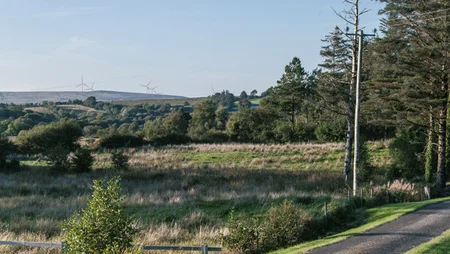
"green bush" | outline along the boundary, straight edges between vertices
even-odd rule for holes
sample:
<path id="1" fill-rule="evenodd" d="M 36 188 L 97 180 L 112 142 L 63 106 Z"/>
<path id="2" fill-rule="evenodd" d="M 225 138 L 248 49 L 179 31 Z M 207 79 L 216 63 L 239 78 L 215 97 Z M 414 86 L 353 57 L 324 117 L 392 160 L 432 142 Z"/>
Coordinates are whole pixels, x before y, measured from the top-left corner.
<path id="1" fill-rule="evenodd" d="M 65 253 L 111 253 L 110 251 L 115 250 L 112 253 L 123 253 L 131 247 L 133 237 L 137 231 L 132 225 L 134 220 L 125 213 L 123 206 L 124 201 L 121 195 L 121 187 L 119 183 L 120 177 L 116 177 L 107 182 L 95 179 L 93 187 L 93 193 L 86 208 L 75 214 L 68 220 L 62 223 L 62 228 L 66 235 L 66 242 Z"/>
<path id="2" fill-rule="evenodd" d="M 346 137 L 347 129 L 347 125 L 346 121 L 338 120 L 339 121 L 331 122 L 323 122 L 321 123 L 315 128 L 314 133 L 317 139 L 318 140 L 324 142 L 331 142 L 344 141 Z"/>
<path id="3" fill-rule="evenodd" d="M 145 143 L 142 137 L 138 136 L 130 135 L 122 135 L 115 133 L 101 138 L 99 143 L 100 147 L 107 148 L 112 148 L 114 149 L 124 147 L 136 147 L 143 146 Z"/>
<path id="4" fill-rule="evenodd" d="M 126 170 L 130 167 L 129 166 L 128 162 L 129 158 L 123 151 L 119 150 L 116 150 L 111 152 L 111 158 L 113 166 L 116 169 L 122 170 Z"/>
<path id="5" fill-rule="evenodd" d="M 422 154 L 425 146 L 425 139 L 423 130 L 411 128 L 403 128 L 398 130 L 396 136 L 389 145 L 389 152 L 392 159 L 391 166 L 387 172 L 387 176 L 390 180 L 405 178 L 403 179 L 411 180 L 418 178 L 423 179 L 424 173 L 424 163 Z"/>
<path id="6" fill-rule="evenodd" d="M 20 163 L 17 159 L 8 160 L 8 154 L 10 154 L 14 149 L 14 145 L 7 140 L 8 139 L 0 138 L 0 172 L 13 172 L 17 171 L 21 169 Z"/>
<path id="7" fill-rule="evenodd" d="M 94 160 L 90 150 L 86 149 L 81 149 L 80 147 L 74 154 L 72 158 L 72 169 L 75 173 L 79 173 L 90 172 L 92 169 L 92 167 Z"/>
<path id="8" fill-rule="evenodd" d="M 68 156 L 70 152 L 70 150 L 62 145 L 61 143 L 57 143 L 54 147 L 49 148 L 42 154 L 45 154 L 48 160 L 52 163 L 53 163 L 52 168 L 52 170 L 59 171 L 68 171 L 70 167 L 68 159 Z"/>
<path id="9" fill-rule="evenodd" d="M 372 163 L 368 147 L 366 142 L 362 139 L 361 138 L 360 145 L 360 149 L 359 166 L 358 179 L 361 183 L 366 184 L 370 183 L 373 179 L 374 177 L 374 173 L 375 169 Z"/>
<path id="10" fill-rule="evenodd" d="M 308 228 L 312 221 L 312 217 L 305 211 L 297 207 L 290 201 L 286 201 L 279 205 L 273 207 L 265 214 L 262 217 L 250 220 L 238 220 L 232 215 L 228 224 L 229 234 L 223 237 L 224 246 L 229 249 L 243 253 L 263 253 L 297 244 L 306 239 L 311 239 Z"/>
<path id="11" fill-rule="evenodd" d="M 261 237 L 261 250 L 265 252 L 294 245 L 304 240 L 308 236 L 305 236 L 306 229 L 304 225 L 313 219 L 309 214 L 297 207 L 291 201 L 284 201 L 281 205 L 273 207 L 270 209 L 263 219 Z"/>
<path id="12" fill-rule="evenodd" d="M 229 221 L 227 225 L 230 233 L 222 238 L 224 246 L 225 247 L 231 250 L 237 251 L 241 253 L 257 253 L 260 251 L 258 246 L 259 238 L 258 227 L 259 223 L 256 219 L 246 220 L 240 220 L 235 217 L 233 210 Z"/>
<path id="13" fill-rule="evenodd" d="M 10 150 L 11 143 L 6 139 L 2 138 L 0 140 L 0 169 L 4 168 L 6 166 L 7 160 L 7 156 Z"/>
<path id="14" fill-rule="evenodd" d="M 58 144 L 69 151 L 74 151 L 78 146 L 77 142 L 78 138 L 82 136 L 82 130 L 78 123 L 74 120 L 68 119 L 63 119 L 59 121 L 44 125 L 38 125 L 27 131 L 21 131 L 17 137 L 16 142 L 17 146 L 23 151 L 28 152 L 47 154 L 48 149 L 54 148 Z"/>

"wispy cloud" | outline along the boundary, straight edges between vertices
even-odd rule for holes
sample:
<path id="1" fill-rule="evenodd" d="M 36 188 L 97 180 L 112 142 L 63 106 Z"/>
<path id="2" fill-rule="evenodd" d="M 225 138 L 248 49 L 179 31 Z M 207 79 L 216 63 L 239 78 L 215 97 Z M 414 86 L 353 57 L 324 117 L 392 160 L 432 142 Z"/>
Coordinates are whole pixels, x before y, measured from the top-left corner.
<path id="1" fill-rule="evenodd" d="M 106 9 L 108 7 L 79 7 L 81 8 L 76 8 L 64 9 L 52 11 L 38 13 L 33 15 L 34 18 L 59 18 L 75 16 L 88 15 L 97 13 L 102 10 Z"/>

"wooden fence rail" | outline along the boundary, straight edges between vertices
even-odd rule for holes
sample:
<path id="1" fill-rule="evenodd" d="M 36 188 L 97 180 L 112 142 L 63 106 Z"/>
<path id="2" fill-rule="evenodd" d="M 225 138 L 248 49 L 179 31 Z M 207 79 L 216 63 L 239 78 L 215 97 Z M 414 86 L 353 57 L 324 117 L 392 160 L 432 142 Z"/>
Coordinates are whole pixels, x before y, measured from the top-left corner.
<path id="1" fill-rule="evenodd" d="M 218 247 L 208 247 L 207 245 L 203 245 L 199 247 L 185 246 L 158 246 L 145 245 L 141 246 L 142 250 L 156 250 L 179 251 L 200 251 L 204 254 L 207 254 L 209 251 L 214 252 L 220 252 L 222 249 Z M 59 243 L 55 242 L 36 242 L 14 241 L 0 241 L 0 245 L 22 246 L 31 247 L 50 247 L 61 248 L 66 243 L 62 242 Z M 63 254 L 63 248 L 61 252 Z"/>

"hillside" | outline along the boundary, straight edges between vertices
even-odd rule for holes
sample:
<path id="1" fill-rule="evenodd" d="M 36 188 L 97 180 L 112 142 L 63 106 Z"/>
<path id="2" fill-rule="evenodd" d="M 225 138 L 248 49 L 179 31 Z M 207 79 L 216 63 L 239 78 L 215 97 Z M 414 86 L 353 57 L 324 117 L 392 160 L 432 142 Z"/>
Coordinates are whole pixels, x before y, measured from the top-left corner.
<path id="1" fill-rule="evenodd" d="M 65 102 L 69 100 L 73 100 L 77 99 L 81 100 L 85 100 L 87 97 L 92 96 L 96 97 L 97 101 L 122 101 L 143 100 L 156 99 L 160 100 L 165 99 L 175 99 L 184 98 L 183 96 L 167 95 L 153 94 L 135 93 L 112 91 L 106 91 L 100 90 L 98 91 L 89 91 L 85 92 L 69 91 L 62 91 L 58 92 L 54 91 L 47 91 L 25 92 L 0 92 L 0 102 L 7 103 L 23 104 L 28 103 L 39 103 L 43 101 Z"/>

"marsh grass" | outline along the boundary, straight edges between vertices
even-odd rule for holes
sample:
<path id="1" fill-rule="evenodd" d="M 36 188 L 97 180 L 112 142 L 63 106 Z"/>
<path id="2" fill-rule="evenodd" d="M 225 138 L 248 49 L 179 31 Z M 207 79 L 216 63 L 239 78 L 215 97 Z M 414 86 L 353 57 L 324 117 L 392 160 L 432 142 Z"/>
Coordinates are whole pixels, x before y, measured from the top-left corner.
<path id="1" fill-rule="evenodd" d="M 17 240 L 23 239 L 45 241 L 58 241 L 62 239 L 60 223 L 71 216 L 75 211 L 85 207 L 87 200 L 91 194 L 92 180 L 97 179 L 107 179 L 117 175 L 121 176 L 127 211 L 135 215 L 136 225 L 140 230 L 135 241 L 141 243 L 159 245 L 171 244 L 184 245 L 221 245 L 220 235 L 227 233 L 226 223 L 232 210 L 236 216 L 243 218 L 258 216 L 268 211 L 273 204 L 281 204 L 286 198 L 320 218 L 324 201 L 341 200 L 345 199 L 344 183 L 340 170 L 331 170 L 334 165 L 340 166 L 340 161 L 343 144 L 334 144 L 251 145 L 227 144 L 229 145 L 200 145 L 128 149 L 130 169 L 125 171 L 111 169 L 110 155 L 106 152 L 95 155 L 95 171 L 81 174 L 66 174 L 52 172 L 42 161 L 33 166 L 33 162 L 27 161 L 28 170 L 10 174 L 0 174 L 0 239 Z M 7 253 L 54 253 L 39 249 L 25 249 L 8 247 Z M 315 165 L 306 168 L 302 163 Z M 263 163 L 258 164 L 254 161 L 260 159 Z M 380 154 L 384 152 L 382 148 L 377 150 Z"/>

